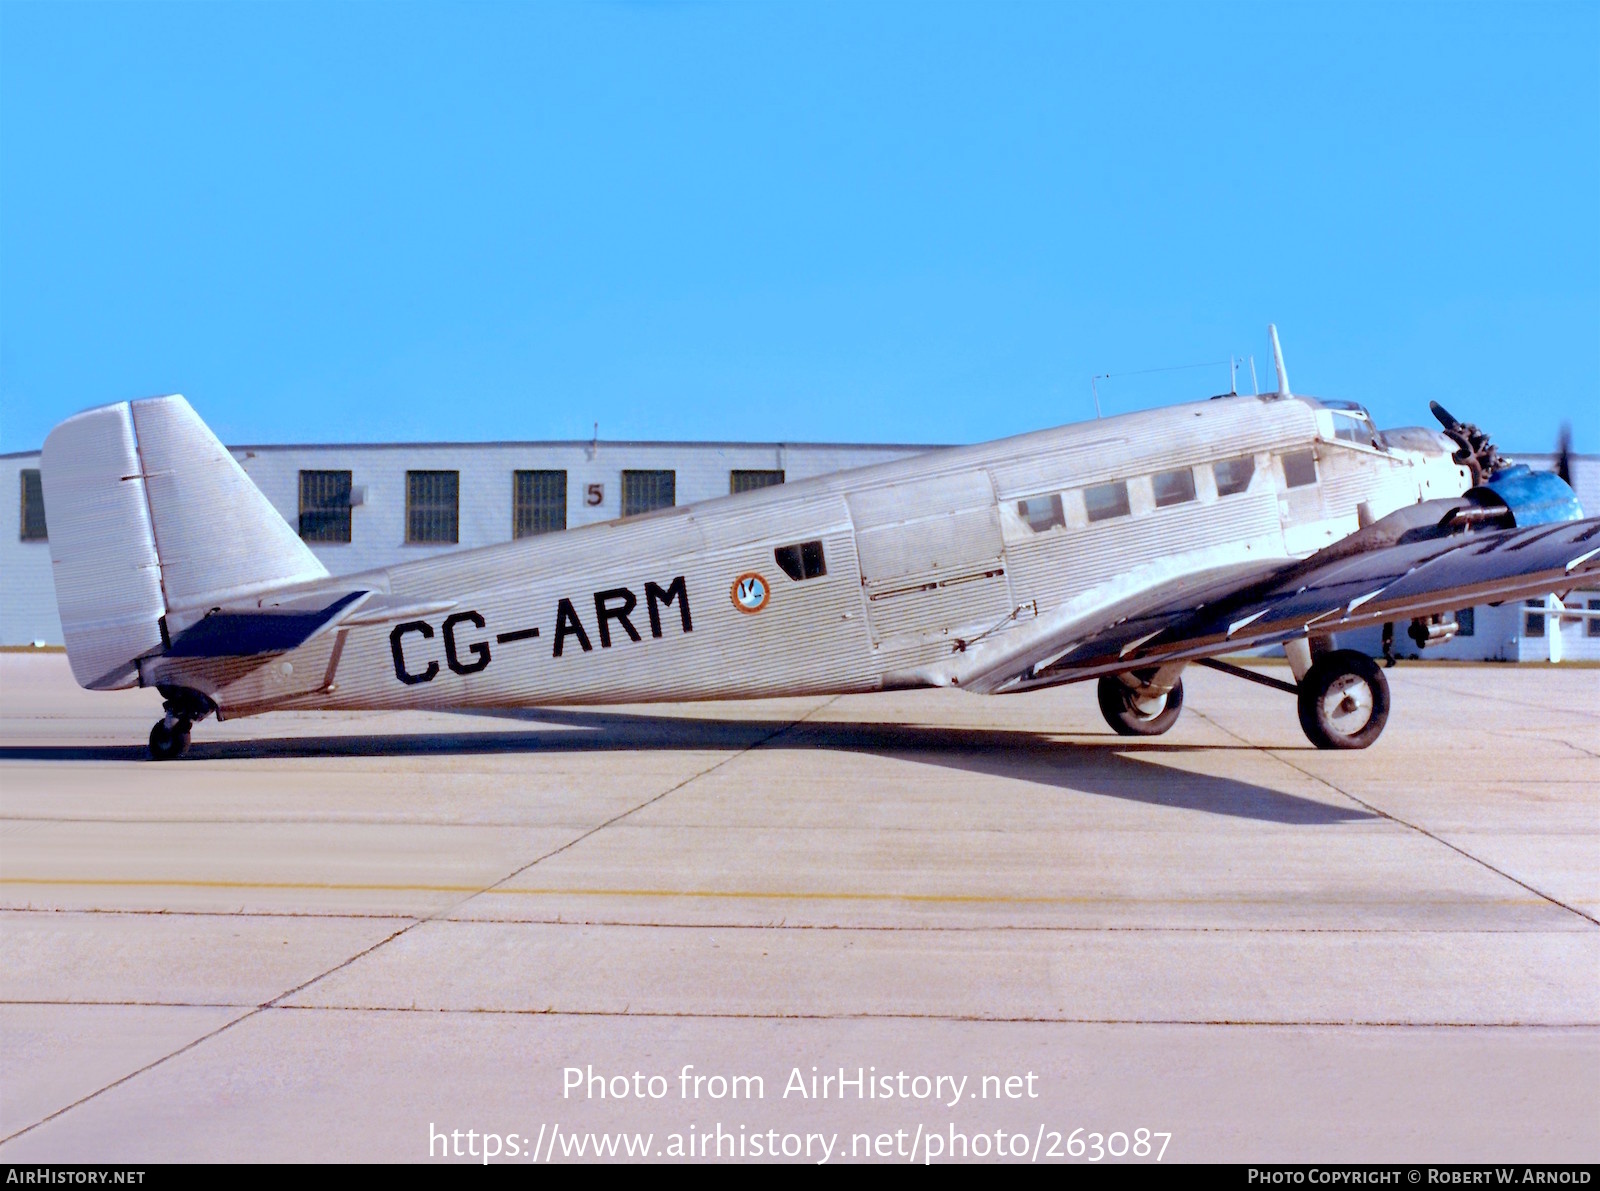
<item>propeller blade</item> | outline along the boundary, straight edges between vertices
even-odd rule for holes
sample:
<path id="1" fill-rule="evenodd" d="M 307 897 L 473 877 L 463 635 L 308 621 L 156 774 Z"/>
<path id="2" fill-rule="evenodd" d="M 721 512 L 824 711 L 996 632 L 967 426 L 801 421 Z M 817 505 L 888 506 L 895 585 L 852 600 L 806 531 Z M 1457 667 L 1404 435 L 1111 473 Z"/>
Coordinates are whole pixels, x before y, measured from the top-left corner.
<path id="1" fill-rule="evenodd" d="M 1437 401 L 1429 401 L 1429 408 L 1436 418 L 1447 431 L 1461 426 L 1460 422 Z"/>
<path id="2" fill-rule="evenodd" d="M 1558 443 L 1557 458 L 1555 472 L 1568 486 L 1572 486 L 1571 455 L 1572 439 L 1571 424 L 1564 422 L 1561 427 Z"/>

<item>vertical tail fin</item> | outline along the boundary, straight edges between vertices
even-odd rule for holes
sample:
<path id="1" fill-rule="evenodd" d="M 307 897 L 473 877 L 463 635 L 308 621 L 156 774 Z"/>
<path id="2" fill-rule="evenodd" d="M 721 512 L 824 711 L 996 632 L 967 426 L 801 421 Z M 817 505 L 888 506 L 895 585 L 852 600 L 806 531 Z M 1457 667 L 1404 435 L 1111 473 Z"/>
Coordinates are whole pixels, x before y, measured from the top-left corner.
<path id="1" fill-rule="evenodd" d="M 326 577 L 325 569 L 180 395 L 117 404 L 86 411 L 59 424 L 46 439 L 41 458 L 56 593 L 69 660 L 80 686 L 107 690 L 137 683 L 137 660 L 164 648 L 166 615 L 198 611 L 275 587 Z"/>

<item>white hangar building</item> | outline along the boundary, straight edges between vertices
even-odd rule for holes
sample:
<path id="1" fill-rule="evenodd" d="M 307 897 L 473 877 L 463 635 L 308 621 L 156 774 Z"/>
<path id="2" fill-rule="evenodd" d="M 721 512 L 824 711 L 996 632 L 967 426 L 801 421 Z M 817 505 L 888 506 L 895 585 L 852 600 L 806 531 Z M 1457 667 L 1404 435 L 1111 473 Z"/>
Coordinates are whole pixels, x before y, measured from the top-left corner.
<path id="1" fill-rule="evenodd" d="M 491 544 L 905 457 L 934 447 L 906 444 L 595 442 L 547 442 L 270 445 L 229 448 L 250 476 L 333 574 L 354 573 L 448 551 Z M 59 645 L 62 637 L 55 600 L 37 451 L 0 456 L 0 491 L 14 494 L 0 503 L 0 646 Z M 1560 633 L 1556 655 L 1565 660 L 1600 659 L 1600 618 L 1563 618 L 1542 599 L 1523 604 L 1462 610 L 1455 639 L 1428 647 L 1425 657 L 1543 662 L 1551 656 L 1551 636 Z M 1573 458 L 1574 484 L 1586 514 L 1600 513 L 1600 456 Z M 1380 633 L 1374 630 L 1341 636 L 1341 644 L 1380 653 Z M 1600 592 L 1574 592 L 1566 604 L 1600 610 Z M 1398 624 L 1394 648 L 1402 658 L 1419 652 Z M 1516 460 L 1546 471 L 1555 465 L 1550 455 L 1517 455 Z"/>

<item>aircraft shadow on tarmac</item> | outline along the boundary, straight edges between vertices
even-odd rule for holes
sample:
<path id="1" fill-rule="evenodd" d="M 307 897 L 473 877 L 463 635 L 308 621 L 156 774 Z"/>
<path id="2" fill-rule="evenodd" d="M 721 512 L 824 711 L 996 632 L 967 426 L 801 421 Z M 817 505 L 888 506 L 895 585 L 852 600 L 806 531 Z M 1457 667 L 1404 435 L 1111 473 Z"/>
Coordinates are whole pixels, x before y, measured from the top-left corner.
<path id="1" fill-rule="evenodd" d="M 1174 768 L 1132 754 L 1145 753 L 1179 755 L 1216 749 L 1128 737 L 1092 742 L 1065 742 L 1034 731 L 829 721 L 784 722 L 540 708 L 500 710 L 470 714 L 527 722 L 531 730 L 275 737 L 247 740 L 196 740 L 183 764 L 213 760 L 287 759 L 618 752 L 669 750 L 738 751 L 765 744 L 776 749 L 866 753 L 1036 784 L 1075 794 L 1090 794 L 1179 809 L 1294 825 L 1330 825 L 1379 817 L 1353 806 L 1344 807 L 1228 777 Z M 0 746 L 0 761 L 134 761 L 148 756 L 142 745 Z"/>

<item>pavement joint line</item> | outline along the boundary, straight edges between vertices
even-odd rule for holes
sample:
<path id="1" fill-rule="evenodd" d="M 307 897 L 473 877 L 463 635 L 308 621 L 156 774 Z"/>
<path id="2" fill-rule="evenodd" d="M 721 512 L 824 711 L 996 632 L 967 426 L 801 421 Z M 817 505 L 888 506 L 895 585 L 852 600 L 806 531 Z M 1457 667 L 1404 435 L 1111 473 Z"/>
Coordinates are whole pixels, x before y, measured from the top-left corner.
<path id="1" fill-rule="evenodd" d="M 1231 905 L 1271 906 L 1288 900 L 1280 897 L 1120 897 L 846 891 L 599 888 L 512 888 L 419 884 L 211 881 L 158 878 L 142 879 L 0 878 L 0 886 L 25 886 L 103 888 L 169 888 L 236 891 L 470 894 L 458 906 L 480 896 L 689 900 L 832 902 L 901 902 L 913 904 L 1074 906 L 1079 905 Z M 1532 889 L 1533 897 L 1493 899 L 1489 904 L 1508 906 L 1544 903 L 1553 900 Z M 1362 905 L 1415 904 L 1395 901 L 1383 902 L 1365 901 Z M 419 915 L 397 913 L 377 917 L 412 918 Z M 1443 898 L 1435 904 L 1450 906 L 1458 902 Z M 28 907 L 4 907 L 12 911 Z"/>
<path id="2" fill-rule="evenodd" d="M 1600 927 L 1600 918 L 1579 908 L 1564 902 L 1420 825 L 1384 810 L 1352 793 L 1319 774 L 1304 768 L 1283 755 L 1281 750 L 1265 747 L 1260 750 L 1292 770 L 1330 789 L 1373 814 L 1417 833 L 1455 852 L 1459 855 L 1535 895 L 1544 901 L 1574 915 L 1595 926 Z M 1204 714 L 1197 711 L 1202 719 L 1244 744 L 1249 745 L 1243 738 Z"/>
<path id="3" fill-rule="evenodd" d="M 163 1064 L 200 1046 L 211 1039 L 268 1010 L 279 1007 L 281 1002 L 355 963 L 427 922 L 445 917 L 480 894 L 490 892 L 542 862 L 566 851 L 615 823 L 654 804 L 778 737 L 834 703 L 840 696 L 834 696 L 809 709 L 797 719 L 781 723 L 755 741 L 730 753 L 706 768 L 663 790 L 633 807 L 610 817 L 564 844 L 529 861 L 489 886 L 440 911 L 416 917 L 401 928 L 334 965 L 208 1032 L 21 1128 L 0 1138 L 0 1148 L 14 1140 Z"/>
<path id="4" fill-rule="evenodd" d="M 1506 703 L 1539 711 L 1549 714 L 1571 714 L 1590 719 L 1600 719 L 1600 714 L 1573 707 L 1552 707 L 1548 705 L 1519 699 L 1487 696 L 1471 689 L 1451 689 L 1450 694 L 1461 694 L 1493 702 Z M 1444 693 L 1443 689 L 1422 679 L 1414 679 L 1422 688 L 1438 693 Z"/>
<path id="5" fill-rule="evenodd" d="M 82 1008 L 171 1008 L 176 1009 L 251 1008 L 253 1012 L 275 1012 L 348 1014 L 566 1018 L 782 1021 L 863 1021 L 868 1020 L 1081 1025 L 1312 1028 L 1590 1031 L 1600 1029 L 1600 1020 L 1567 1022 L 1426 1020 L 1341 1018 L 1262 1018 L 1240 1017 L 1200 1018 L 1115 1017 L 1053 1015 L 890 1012 L 767 1012 L 526 1008 L 316 1004 L 251 1006 L 247 1003 L 205 1003 L 146 1001 L 0 1001 L 0 1005 Z"/>
<path id="6" fill-rule="evenodd" d="M 1124 931 L 1243 934 L 1260 933 L 1395 934 L 1486 934 L 1571 933 L 1580 927 L 1529 932 L 1526 928 L 1358 926 L 1353 927 L 1172 925 L 1040 923 L 1034 924 L 1004 923 L 964 926 L 930 923 L 791 923 L 786 920 L 754 922 L 719 921 L 646 921 L 624 918 L 577 918 L 554 915 L 522 917 L 487 914 L 434 920 L 450 924 L 637 927 L 643 929 L 708 929 L 973 932 L 1034 931 Z M 418 916 L 404 913 L 274 910 L 184 910 L 123 907 L 0 906 L 0 915 L 116 915 L 174 919 L 209 918 L 286 920 L 408 921 Z M 1546 898 L 1499 898 L 1473 904 L 1505 907 L 1545 905 Z M 1435 904 L 1453 908 L 1461 903 L 1447 900 Z M 1214 904 L 1237 905 L 1238 901 L 1218 899 Z M 1130 905 L 1169 904 L 1161 902 L 1136 901 Z M 1391 904 L 1416 906 L 1415 901 Z"/>

